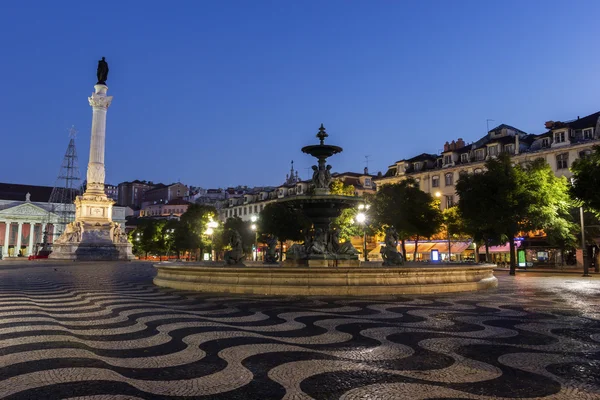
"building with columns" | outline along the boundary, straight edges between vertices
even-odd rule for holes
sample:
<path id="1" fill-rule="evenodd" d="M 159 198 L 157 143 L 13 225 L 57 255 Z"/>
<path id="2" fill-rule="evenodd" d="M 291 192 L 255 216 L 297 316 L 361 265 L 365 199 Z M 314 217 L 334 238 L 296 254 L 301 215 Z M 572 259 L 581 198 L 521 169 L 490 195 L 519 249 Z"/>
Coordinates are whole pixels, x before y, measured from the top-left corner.
<path id="1" fill-rule="evenodd" d="M 48 230 L 48 242 L 51 244 L 58 234 L 64 230 L 61 219 L 62 209 L 74 216 L 75 212 L 75 204 L 48 203 L 53 187 L 0 183 L 0 243 L 2 258 L 34 255 L 44 242 L 44 230 Z M 124 230 L 126 207 L 113 207 L 113 220 L 122 224 Z"/>

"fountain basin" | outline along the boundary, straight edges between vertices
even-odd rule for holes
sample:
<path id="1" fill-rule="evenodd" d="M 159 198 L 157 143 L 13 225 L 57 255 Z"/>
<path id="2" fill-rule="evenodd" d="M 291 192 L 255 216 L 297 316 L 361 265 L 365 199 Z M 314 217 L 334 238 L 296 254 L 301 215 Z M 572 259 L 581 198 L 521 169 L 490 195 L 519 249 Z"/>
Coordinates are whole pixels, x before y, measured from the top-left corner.
<path id="1" fill-rule="evenodd" d="M 498 283 L 497 279 L 493 274 L 494 265 L 443 266 L 388 268 L 363 267 L 313 268 L 267 266 L 253 267 L 227 267 L 196 265 L 192 263 L 166 264 L 154 264 L 158 274 L 154 279 L 154 284 L 158 286 L 202 292 L 267 295 L 308 295 L 359 296 L 413 294 L 425 294 L 474 291 L 497 287 Z"/>

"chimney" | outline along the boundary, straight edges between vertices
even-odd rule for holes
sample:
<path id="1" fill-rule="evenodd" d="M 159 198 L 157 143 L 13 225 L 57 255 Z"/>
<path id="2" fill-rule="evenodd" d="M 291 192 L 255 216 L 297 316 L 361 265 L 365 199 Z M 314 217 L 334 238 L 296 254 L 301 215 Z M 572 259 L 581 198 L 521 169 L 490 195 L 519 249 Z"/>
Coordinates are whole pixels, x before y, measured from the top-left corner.
<path id="1" fill-rule="evenodd" d="M 368 175 L 368 167 L 365 167 L 364 170 L 364 174 L 367 175 Z"/>
<path id="2" fill-rule="evenodd" d="M 456 143 L 456 149 L 459 149 L 464 147 L 465 145 L 465 143 L 463 139 L 462 138 L 458 138 L 457 142 Z"/>
<path id="3" fill-rule="evenodd" d="M 453 139 L 450 145 L 450 150 L 454 151 L 455 149 L 456 151 L 456 144 L 454 140 Z"/>
<path id="4" fill-rule="evenodd" d="M 548 129 L 552 129 L 553 125 L 554 125 L 554 121 L 549 121 L 545 122 L 545 128 Z"/>
<path id="5" fill-rule="evenodd" d="M 444 145 L 444 152 L 450 151 L 449 150 L 449 142 L 446 142 Z"/>
<path id="6" fill-rule="evenodd" d="M 517 155 L 519 154 L 520 140 L 520 138 L 518 132 L 515 136 L 515 150 L 514 154 Z"/>

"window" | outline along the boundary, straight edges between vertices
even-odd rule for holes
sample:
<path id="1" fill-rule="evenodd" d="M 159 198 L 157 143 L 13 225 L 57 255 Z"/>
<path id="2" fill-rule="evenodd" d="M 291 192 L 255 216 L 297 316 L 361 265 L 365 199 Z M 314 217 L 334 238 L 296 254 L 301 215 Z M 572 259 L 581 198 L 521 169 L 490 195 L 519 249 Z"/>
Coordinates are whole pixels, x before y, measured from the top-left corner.
<path id="1" fill-rule="evenodd" d="M 515 145 L 513 144 L 508 144 L 504 146 L 504 151 L 509 154 L 514 154 L 515 150 Z"/>
<path id="2" fill-rule="evenodd" d="M 243 210 L 243 215 L 247 215 L 247 207 L 244 207 Z"/>
<path id="3" fill-rule="evenodd" d="M 563 131 L 561 132 L 556 132 L 554 135 L 554 142 L 557 143 L 564 143 L 565 141 L 565 132 Z"/>
<path id="4" fill-rule="evenodd" d="M 371 187 L 371 178 L 366 178 L 365 181 L 365 187 Z"/>
<path id="5" fill-rule="evenodd" d="M 460 172 L 459 170 L 459 178 L 463 176 L 469 175 L 467 174 L 469 173 L 465 170 L 461 170 Z"/>
<path id="6" fill-rule="evenodd" d="M 558 169 L 564 169 L 568 168 L 568 153 L 563 153 L 556 156 L 557 168 Z"/>
<path id="7" fill-rule="evenodd" d="M 484 149 L 477 149 L 475 155 L 476 155 L 476 159 L 477 161 L 481 161 L 484 160 L 485 156 Z"/>
<path id="8" fill-rule="evenodd" d="M 417 163 L 414 163 L 414 170 L 416 171 L 420 171 L 422 168 L 423 163 L 419 162 L 415 162 Z"/>
<path id="9" fill-rule="evenodd" d="M 418 179 L 415 179 L 415 186 L 416 188 L 420 188 L 420 179 L 416 178 Z"/>
<path id="10" fill-rule="evenodd" d="M 258 213 L 258 206 L 256 205 L 254 205 L 254 213 Z"/>
<path id="11" fill-rule="evenodd" d="M 264 206 L 261 204 L 260 207 L 261 212 L 262 211 Z"/>
<path id="12" fill-rule="evenodd" d="M 452 163 L 452 155 L 445 155 L 444 158 L 444 165 L 448 165 Z"/>
<path id="13" fill-rule="evenodd" d="M 477 167 L 474 171 L 475 174 L 482 173 L 483 171 L 482 169 L 478 168 Z"/>
<path id="14" fill-rule="evenodd" d="M 579 157 L 581 158 L 585 158 L 591 155 L 591 153 L 592 153 L 590 149 L 587 149 L 580 152 L 579 153 Z"/>
<path id="15" fill-rule="evenodd" d="M 449 173 L 445 174 L 445 186 L 452 186 L 453 184 L 453 173 Z"/>
<path id="16" fill-rule="evenodd" d="M 468 158 L 468 153 L 464 153 L 462 154 L 461 155 L 461 163 L 467 163 L 469 161 Z"/>
<path id="17" fill-rule="evenodd" d="M 439 187 L 439 176 L 433 176 L 432 179 L 432 187 Z"/>
<path id="18" fill-rule="evenodd" d="M 454 196 L 452 195 L 447 195 L 446 198 L 446 208 L 449 208 L 454 206 Z"/>
<path id="19" fill-rule="evenodd" d="M 584 129 L 583 132 L 583 139 L 592 139 L 593 137 L 593 128 L 588 128 L 590 129 Z"/>
<path id="20" fill-rule="evenodd" d="M 298 184 L 296 192 L 299 194 L 303 193 L 302 192 L 302 187 L 303 186 L 299 185 Z"/>
<path id="21" fill-rule="evenodd" d="M 498 146 L 496 145 L 492 146 L 489 146 L 488 148 L 488 152 L 489 156 L 497 156 L 498 154 Z"/>
<path id="22" fill-rule="evenodd" d="M 549 142 L 549 138 L 543 138 L 542 141 L 542 148 L 545 148 L 549 147 L 550 143 Z"/>

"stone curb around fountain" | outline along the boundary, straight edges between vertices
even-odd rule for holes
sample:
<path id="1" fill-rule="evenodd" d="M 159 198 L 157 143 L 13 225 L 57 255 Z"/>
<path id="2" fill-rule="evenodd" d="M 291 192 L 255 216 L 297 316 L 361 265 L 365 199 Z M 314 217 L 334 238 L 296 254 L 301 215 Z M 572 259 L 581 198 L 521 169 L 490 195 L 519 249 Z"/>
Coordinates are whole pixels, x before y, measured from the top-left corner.
<path id="1" fill-rule="evenodd" d="M 159 286 L 183 290 L 218 293 L 269 295 L 310 295 L 359 296 L 381 295 L 446 293 L 481 290 L 497 287 L 498 280 L 493 274 L 495 265 L 442 266 L 378 268 L 368 267 L 309 268 L 293 267 L 251 267 L 219 266 L 209 267 L 200 265 L 163 263 L 154 265 L 158 272 L 153 283 Z"/>

